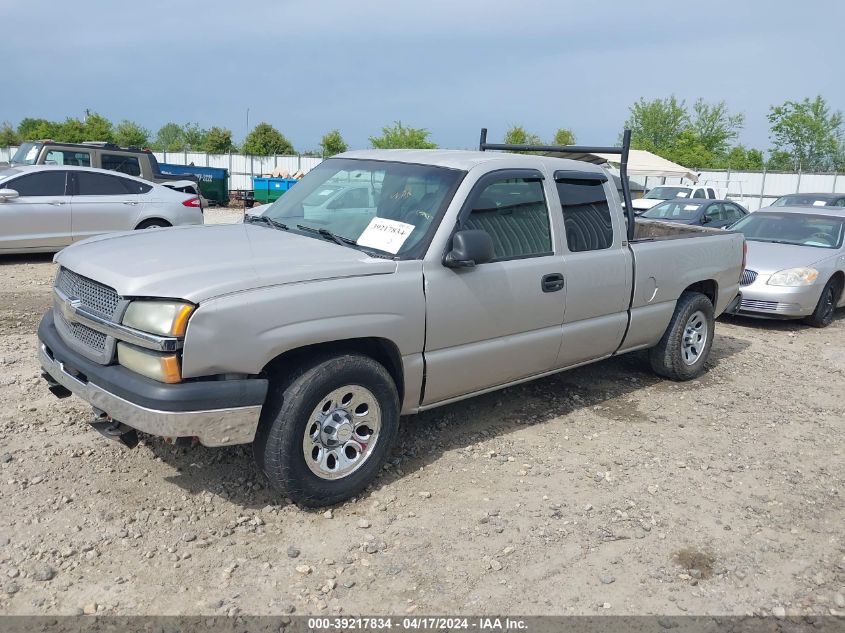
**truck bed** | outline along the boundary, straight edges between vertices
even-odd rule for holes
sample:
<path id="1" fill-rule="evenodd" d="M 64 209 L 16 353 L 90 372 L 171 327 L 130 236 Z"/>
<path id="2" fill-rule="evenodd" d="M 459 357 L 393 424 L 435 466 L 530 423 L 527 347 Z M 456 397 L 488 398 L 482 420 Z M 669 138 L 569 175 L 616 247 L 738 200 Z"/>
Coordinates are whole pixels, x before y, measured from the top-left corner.
<path id="1" fill-rule="evenodd" d="M 724 229 L 717 229 L 667 222 L 637 218 L 635 222 L 634 238 L 633 242 L 679 239 L 701 236 L 708 234 L 715 235 L 725 235 Z"/>

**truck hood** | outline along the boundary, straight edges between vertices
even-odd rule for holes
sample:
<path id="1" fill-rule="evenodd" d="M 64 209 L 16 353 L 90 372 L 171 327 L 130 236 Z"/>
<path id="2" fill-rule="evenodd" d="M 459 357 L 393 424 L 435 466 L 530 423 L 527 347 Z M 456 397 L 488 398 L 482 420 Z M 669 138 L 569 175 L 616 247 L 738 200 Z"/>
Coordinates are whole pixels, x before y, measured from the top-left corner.
<path id="1" fill-rule="evenodd" d="M 835 250 L 809 246 L 802 246 L 747 240 L 747 253 L 746 268 L 764 274 L 771 274 L 778 271 L 791 268 L 810 266 L 823 259 L 835 254 Z"/>
<path id="2" fill-rule="evenodd" d="M 267 286 L 345 277 L 393 273 L 397 265 L 395 261 L 370 257 L 363 252 L 323 240 L 256 225 L 230 225 L 194 226 L 115 233 L 91 238 L 62 250 L 55 259 L 58 264 L 113 288 L 123 297 L 157 297 L 182 299 L 197 303 L 216 296 Z"/>

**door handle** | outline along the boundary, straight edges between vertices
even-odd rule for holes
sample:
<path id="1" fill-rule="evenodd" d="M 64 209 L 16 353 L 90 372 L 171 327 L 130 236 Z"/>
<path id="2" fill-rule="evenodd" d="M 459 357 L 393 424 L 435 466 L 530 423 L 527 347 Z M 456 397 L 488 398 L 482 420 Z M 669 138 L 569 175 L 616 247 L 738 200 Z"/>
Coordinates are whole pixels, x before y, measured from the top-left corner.
<path id="1" fill-rule="evenodd" d="M 546 293 L 558 291 L 564 288 L 565 282 L 563 274 L 559 273 L 545 274 L 541 279 L 541 288 L 544 293 Z"/>
<path id="2" fill-rule="evenodd" d="M 136 205 L 139 203 L 136 201 L 124 201 L 123 204 L 126 205 Z"/>
<path id="3" fill-rule="evenodd" d="M 62 206 L 66 204 L 66 202 L 62 201 L 51 201 L 49 204 L 52 206 Z"/>

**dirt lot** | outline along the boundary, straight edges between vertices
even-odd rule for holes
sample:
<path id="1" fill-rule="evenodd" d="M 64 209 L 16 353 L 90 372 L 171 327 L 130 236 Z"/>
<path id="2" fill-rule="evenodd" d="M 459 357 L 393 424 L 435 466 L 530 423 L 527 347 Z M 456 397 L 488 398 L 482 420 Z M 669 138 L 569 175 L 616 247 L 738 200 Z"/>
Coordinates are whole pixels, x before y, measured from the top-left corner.
<path id="1" fill-rule="evenodd" d="M 641 356 L 622 357 L 406 419 L 398 446 L 380 481 L 363 497 L 327 512 L 306 512 L 275 498 L 253 466 L 248 449 L 175 448 L 150 437 L 132 452 L 102 438 L 88 426 L 89 408 L 76 398 L 57 400 L 45 390 L 35 358 L 36 324 L 49 303 L 54 267 L 49 256 L 0 257 L 0 503 L 0 613 L 222 614 L 233 613 L 456 614 L 650 614 L 845 613 L 845 458 L 845 313 L 826 331 L 793 324 L 734 319 L 719 322 L 709 372 L 695 383 L 675 384 L 654 378 Z"/>

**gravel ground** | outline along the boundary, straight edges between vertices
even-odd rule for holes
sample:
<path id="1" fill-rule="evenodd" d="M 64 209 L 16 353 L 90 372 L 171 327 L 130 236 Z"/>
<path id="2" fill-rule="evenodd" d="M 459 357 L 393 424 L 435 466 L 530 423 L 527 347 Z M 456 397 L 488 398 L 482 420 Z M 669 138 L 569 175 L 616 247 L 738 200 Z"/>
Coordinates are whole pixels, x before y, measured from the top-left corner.
<path id="1" fill-rule="evenodd" d="M 77 398 L 55 400 L 40 381 L 35 352 L 37 322 L 49 303 L 54 268 L 50 256 L 0 257 L 0 501 L 8 509 L 0 515 L 0 614 L 280 614 L 516 613 L 521 614 L 845 614 L 845 507 L 843 503 L 843 431 L 845 416 L 845 313 L 824 331 L 796 324 L 735 319 L 719 321 L 709 371 L 697 381 L 680 385 L 655 378 L 639 354 L 617 358 L 406 419 L 390 463 L 368 494 L 328 511 L 303 511 L 274 496 L 252 464 L 248 447 L 178 449 L 152 437 L 130 452 L 88 428 L 89 408 Z M 241 214 L 209 209 L 208 220 L 235 221 Z"/>

